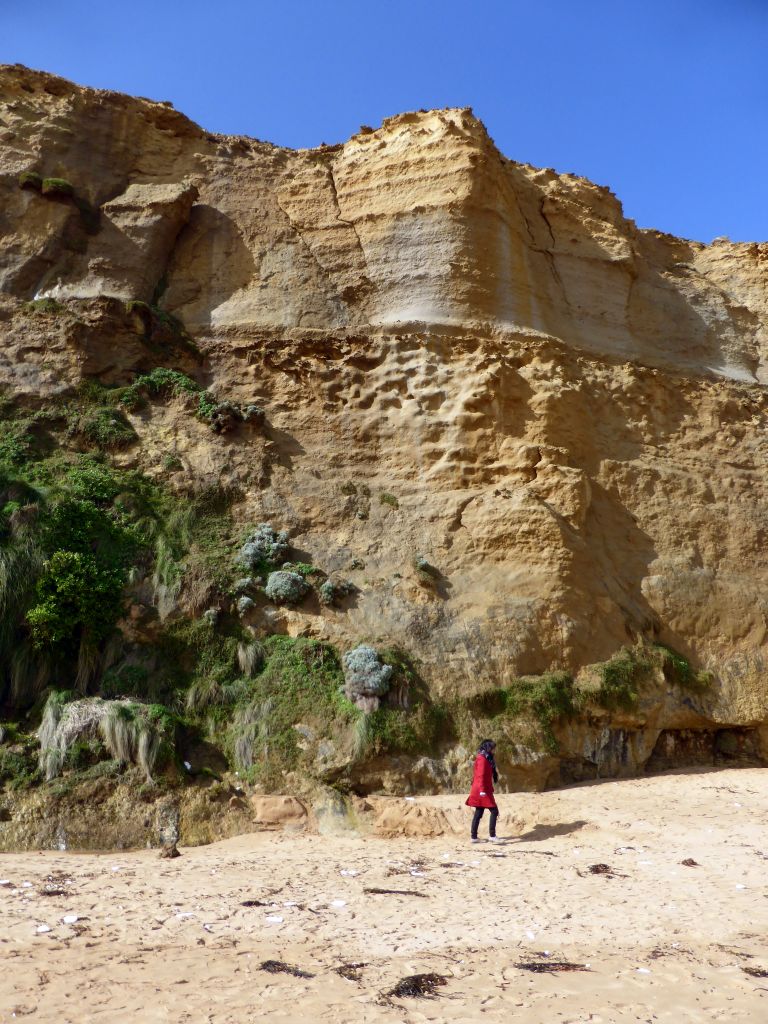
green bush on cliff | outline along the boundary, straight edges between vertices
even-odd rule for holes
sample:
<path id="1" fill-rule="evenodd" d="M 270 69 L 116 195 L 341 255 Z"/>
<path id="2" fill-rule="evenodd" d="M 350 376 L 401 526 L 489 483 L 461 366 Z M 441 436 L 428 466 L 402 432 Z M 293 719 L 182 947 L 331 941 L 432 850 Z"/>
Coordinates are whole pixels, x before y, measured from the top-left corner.
<path id="1" fill-rule="evenodd" d="M 64 312 L 66 307 L 55 299 L 49 297 L 32 300 L 26 303 L 26 309 L 33 313 L 55 315 Z"/>
<path id="2" fill-rule="evenodd" d="M 479 732 L 500 731 L 511 739 L 516 738 L 530 746 L 552 753 L 557 753 L 558 745 L 553 729 L 558 723 L 574 716 L 577 712 L 572 677 L 566 672 L 553 672 L 535 676 L 527 676 L 512 680 L 507 686 L 487 690 L 453 705 L 453 712 L 465 740 L 473 747 L 480 738 Z"/>
<path id="3" fill-rule="evenodd" d="M 0 698 L 19 708 L 31 705 L 42 688 L 59 678 L 77 678 L 80 689 L 96 683 L 100 670 L 100 651 L 113 633 L 122 610 L 124 589 L 131 568 L 150 578 L 164 601 L 172 601 L 183 584 L 187 587 L 190 601 L 207 600 L 212 589 L 225 594 L 232 580 L 235 542 L 230 506 L 237 496 L 216 487 L 191 495 L 174 495 L 141 474 L 111 466 L 107 456 L 72 453 L 72 415 L 82 417 L 102 408 L 109 391 L 87 382 L 78 390 L 77 407 L 66 398 L 30 413 L 0 399 Z M 168 695 L 168 683 L 154 674 L 147 681 L 145 695 Z M 153 384 L 159 387 L 168 381 L 154 376 Z"/>
<path id="4" fill-rule="evenodd" d="M 30 189 L 40 192 L 43 184 L 43 179 L 41 175 L 32 171 L 24 171 L 19 174 L 18 179 L 18 184 L 21 189 Z"/>
<path id="5" fill-rule="evenodd" d="M 113 630 L 122 608 L 125 573 L 118 568 L 100 564 L 95 557 L 75 551 L 58 550 L 45 564 L 43 574 L 37 583 L 36 592 L 37 603 L 26 613 L 34 645 L 39 648 L 62 648 L 69 654 L 74 654 L 73 645 L 98 646 Z"/>
<path id="6" fill-rule="evenodd" d="M 71 434 L 77 436 L 103 450 L 118 449 L 128 446 L 137 440 L 137 434 L 120 411 L 109 407 L 105 406 L 71 416 L 69 429 Z"/>
<path id="7" fill-rule="evenodd" d="M 42 195 L 51 198 L 70 198 L 74 196 L 75 192 L 74 186 L 66 179 L 54 177 L 42 178 L 41 190 Z"/>
<path id="8" fill-rule="evenodd" d="M 0 466 L 17 468 L 25 462 L 29 455 L 33 440 L 26 422 L 20 423 L 2 424 L 3 429 L 0 435 Z"/>
<path id="9" fill-rule="evenodd" d="M 653 660 L 644 647 L 624 648 L 607 661 L 595 666 L 600 682 L 599 689 L 593 698 L 599 705 L 609 710 L 617 710 L 632 711 L 638 706 L 640 686 L 653 667 Z"/>
<path id="10" fill-rule="evenodd" d="M 661 665 L 665 675 L 670 681 L 684 688 L 695 692 L 705 690 L 712 684 L 712 674 L 705 670 L 695 670 L 688 660 L 678 652 L 665 645 L 657 644 L 654 649 L 661 659 Z"/>
<path id="11" fill-rule="evenodd" d="M 422 700 L 412 709 L 395 708 L 384 705 L 369 714 L 361 714 L 355 725 L 354 751 L 356 759 L 360 760 L 384 754 L 407 754 L 429 756 L 434 753 L 438 742 L 451 736 L 454 732 L 449 710 L 445 705 Z"/>
<path id="12" fill-rule="evenodd" d="M 283 773 L 302 761 L 300 735 L 294 727 L 301 724 L 318 737 L 334 735 L 357 719 L 359 713 L 342 695 L 343 676 L 337 652 L 332 647 L 315 640 L 274 635 L 263 640 L 264 666 L 251 682 L 245 699 L 237 705 L 228 732 L 227 745 L 231 758 L 239 769 L 267 784 L 278 784 Z"/>
<path id="13" fill-rule="evenodd" d="M 175 397 L 186 394 L 192 395 L 200 393 L 202 389 L 200 385 L 182 372 L 162 367 L 157 367 L 147 374 L 139 375 L 131 385 L 122 390 L 119 400 L 122 405 L 131 410 L 139 408 L 148 397 Z"/>
<path id="14" fill-rule="evenodd" d="M 219 401 L 199 384 L 182 372 L 162 367 L 158 367 L 147 374 L 140 375 L 129 387 L 122 389 L 119 399 L 122 405 L 131 410 L 137 409 L 143 405 L 148 397 L 175 397 L 185 395 L 198 396 L 196 411 L 198 418 L 206 422 L 218 433 L 226 433 L 241 423 L 251 421 L 255 422 L 263 420 L 263 410 L 252 404 L 243 409 L 236 403 L 227 400 Z M 134 308 L 140 304 L 133 303 Z"/>
<path id="15" fill-rule="evenodd" d="M 39 781 L 39 774 L 36 759 L 33 752 L 25 747 L 22 748 L 13 750 L 0 748 L 0 786 L 7 785 L 10 790 L 24 789 Z"/>

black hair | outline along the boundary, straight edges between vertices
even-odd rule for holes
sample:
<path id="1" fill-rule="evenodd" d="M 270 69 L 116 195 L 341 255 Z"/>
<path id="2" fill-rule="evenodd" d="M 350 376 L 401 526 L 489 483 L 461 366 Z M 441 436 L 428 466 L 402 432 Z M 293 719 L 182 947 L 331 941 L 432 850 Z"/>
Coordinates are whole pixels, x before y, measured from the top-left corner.
<path id="1" fill-rule="evenodd" d="M 488 739 L 486 739 L 481 742 L 479 749 L 479 754 L 483 756 L 490 764 L 492 769 L 493 781 L 498 783 L 498 773 L 493 753 L 493 749 L 496 745 L 495 741 Z"/>

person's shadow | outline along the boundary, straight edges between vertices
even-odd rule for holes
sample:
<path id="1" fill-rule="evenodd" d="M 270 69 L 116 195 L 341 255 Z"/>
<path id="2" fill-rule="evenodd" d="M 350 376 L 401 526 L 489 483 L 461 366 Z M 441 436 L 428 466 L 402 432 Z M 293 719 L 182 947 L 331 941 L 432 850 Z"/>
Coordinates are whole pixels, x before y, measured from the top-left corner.
<path id="1" fill-rule="evenodd" d="M 553 838 L 557 836 L 568 835 L 579 830 L 589 823 L 581 819 L 573 822 L 554 825 L 548 825 L 540 824 L 533 827 L 530 831 L 513 838 L 515 842 L 533 842 L 545 840 Z"/>

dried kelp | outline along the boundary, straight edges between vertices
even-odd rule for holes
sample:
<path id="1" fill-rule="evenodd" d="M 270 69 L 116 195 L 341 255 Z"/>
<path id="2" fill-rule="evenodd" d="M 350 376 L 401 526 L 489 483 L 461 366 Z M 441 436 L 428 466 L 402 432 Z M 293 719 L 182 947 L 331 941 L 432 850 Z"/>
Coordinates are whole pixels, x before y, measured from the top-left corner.
<path id="1" fill-rule="evenodd" d="M 446 977 L 435 973 L 423 973 L 403 978 L 388 994 L 397 998 L 426 998 L 435 996 L 437 987 L 446 985 Z"/>
<path id="2" fill-rule="evenodd" d="M 299 978 L 314 978 L 313 974 L 307 972 L 278 960 L 266 960 L 261 963 L 260 969 L 272 974 L 284 973 Z"/>
<path id="3" fill-rule="evenodd" d="M 387 895 L 410 896 L 422 898 L 427 898 L 427 894 L 411 890 L 399 890 L 374 887 L 368 887 L 363 889 L 364 894 L 377 895 Z"/>
<path id="4" fill-rule="evenodd" d="M 362 976 L 362 969 L 366 967 L 366 963 L 361 962 L 357 963 L 351 963 L 343 964 L 333 970 L 346 980 L 357 982 L 361 980 Z"/>
<path id="5" fill-rule="evenodd" d="M 514 965 L 519 969 L 537 973 L 554 973 L 568 971 L 590 971 L 586 965 L 562 961 L 543 961 L 537 962 L 518 963 Z"/>

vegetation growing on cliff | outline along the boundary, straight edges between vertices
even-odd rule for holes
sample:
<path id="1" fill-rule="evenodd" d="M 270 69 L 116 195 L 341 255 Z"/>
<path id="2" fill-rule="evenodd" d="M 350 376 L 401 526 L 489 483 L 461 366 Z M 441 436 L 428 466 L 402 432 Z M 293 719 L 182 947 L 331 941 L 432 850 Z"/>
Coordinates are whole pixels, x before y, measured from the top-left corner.
<path id="1" fill-rule="evenodd" d="M 198 418 L 208 423 L 216 433 L 225 433 L 231 431 L 240 423 L 260 424 L 264 418 L 264 411 L 254 403 L 243 407 L 229 400 L 219 401 L 189 376 L 179 371 L 163 367 L 157 367 L 148 373 L 139 375 L 130 386 L 117 390 L 118 400 L 121 405 L 130 410 L 140 409 L 150 398 L 160 398 L 192 396 L 197 398 L 196 411 Z M 146 304 L 131 303 L 133 308 Z"/>
<path id="2" fill-rule="evenodd" d="M 80 433 L 71 429 L 70 402 L 31 412 L 4 407 L 0 451 L 0 699 L 14 707 L 29 706 L 43 687 L 72 678 L 82 693 L 102 675 L 107 648 L 121 640 L 116 624 L 129 605 L 126 590 L 130 578 L 150 576 L 155 592 L 160 588 L 173 599 L 186 581 L 193 605 L 230 582 L 232 528 L 228 510 L 233 497 L 216 490 L 176 496 L 142 474 L 117 468 L 101 455 L 86 455 L 73 450 L 71 439 L 80 440 Z M 83 392 L 77 402 L 80 411 L 102 400 L 98 388 L 95 397 Z"/>
<path id="3" fill-rule="evenodd" d="M 386 684 L 358 708 L 346 688 L 340 652 L 321 641 L 276 635 L 256 639 L 237 617 L 237 599 L 264 600 L 256 575 L 234 581 L 243 572 L 289 576 L 304 587 L 325 575 L 310 563 L 285 561 L 291 549 L 287 534 L 264 522 L 242 538 L 233 525 L 231 508 L 238 495 L 219 486 L 192 493 L 172 493 L 158 481 L 115 465 L 110 429 L 121 430 L 120 408 L 135 409 L 144 401 L 173 396 L 207 397 L 198 384 L 181 372 L 160 366 L 121 390 L 85 384 L 74 399 L 65 398 L 36 409 L 0 408 L 0 700 L 23 727 L 24 743 L 0 743 L 0 775 L 6 784 L 29 785 L 44 777 L 93 772 L 101 764 L 112 775 L 133 763 L 155 782 L 159 770 L 178 783 L 188 774 L 179 761 L 179 743 L 223 754 L 231 767 L 266 788 L 279 788 L 286 775 L 315 776 L 345 787 L 365 760 L 386 755 L 433 756 L 443 747 L 461 745 L 470 752 L 485 734 L 556 754 L 559 730 L 570 718 L 598 709 L 632 714 L 644 689 L 661 672 L 667 681 L 693 691 L 707 685 L 706 673 L 696 673 L 684 658 L 669 649 L 649 646 L 624 650 L 592 670 L 588 685 L 561 672 L 515 679 L 473 697 L 435 702 L 426 690 L 412 661 L 401 651 L 370 648 Z M 30 761 L 30 730 L 42 714 L 40 768 Z M 120 621 L 145 623 L 133 639 Z M 339 595 L 317 581 L 324 602 Z M 162 604 L 175 614 L 163 622 L 157 612 Z M 421 557 L 417 571 L 437 572 Z"/>

